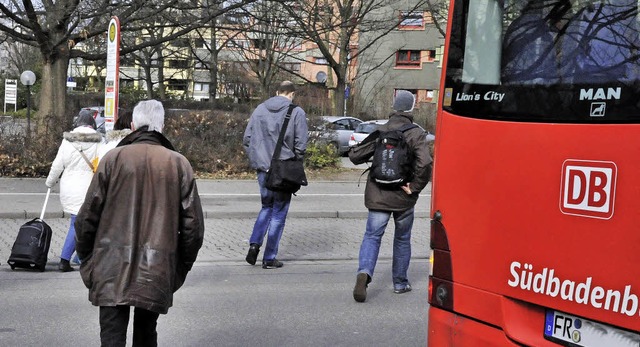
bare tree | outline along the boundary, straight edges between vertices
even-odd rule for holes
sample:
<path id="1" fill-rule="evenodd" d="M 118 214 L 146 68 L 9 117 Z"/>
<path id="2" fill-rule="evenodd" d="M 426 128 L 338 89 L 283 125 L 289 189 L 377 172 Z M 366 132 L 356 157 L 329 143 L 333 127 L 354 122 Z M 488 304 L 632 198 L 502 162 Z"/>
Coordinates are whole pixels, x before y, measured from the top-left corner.
<path id="1" fill-rule="evenodd" d="M 38 117 L 39 131 L 46 129 L 47 124 L 46 120 L 51 120 L 50 124 L 64 124 L 63 119 L 65 110 L 67 69 L 70 58 L 79 57 L 88 60 L 104 59 L 105 51 L 87 51 L 78 49 L 77 45 L 88 40 L 102 41 L 109 21 L 112 16 L 118 16 L 121 23 L 123 34 L 128 31 L 139 32 L 144 29 L 150 18 L 164 18 L 169 20 L 160 25 L 169 28 L 176 28 L 171 33 L 156 40 L 140 41 L 121 48 L 121 54 L 126 54 L 169 41 L 188 33 L 214 18 L 226 10 L 241 6 L 242 4 L 232 4 L 228 6 L 218 6 L 219 10 L 208 13 L 201 11 L 198 1 L 158 0 L 133 0 L 117 1 L 75 0 L 42 1 L 24 0 L 20 2 L 13 0 L 0 0 L 0 31 L 14 40 L 38 48 L 43 63 Z"/>
<path id="2" fill-rule="evenodd" d="M 345 97 L 345 89 L 350 81 L 350 72 L 360 54 L 375 47 L 375 43 L 397 27 L 401 21 L 401 17 L 398 12 L 392 10 L 397 1 L 393 0 L 313 0 L 309 1 L 295 0 L 279 0 L 286 4 L 285 8 L 297 24 L 298 34 L 306 39 L 315 43 L 333 73 L 329 75 L 327 83 L 329 87 L 334 89 L 333 98 L 333 114 L 342 113 Z M 410 11 L 423 7 L 427 0 L 416 0 L 405 10 Z M 375 37 L 371 37 L 365 45 L 359 44 L 359 36 L 365 33 L 375 33 Z"/>

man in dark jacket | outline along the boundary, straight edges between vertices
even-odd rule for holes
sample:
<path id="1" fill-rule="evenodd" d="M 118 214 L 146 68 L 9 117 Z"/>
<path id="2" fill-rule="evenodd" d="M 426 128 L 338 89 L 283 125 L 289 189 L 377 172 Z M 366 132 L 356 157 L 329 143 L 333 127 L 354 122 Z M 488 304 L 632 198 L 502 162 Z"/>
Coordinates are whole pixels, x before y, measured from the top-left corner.
<path id="1" fill-rule="evenodd" d="M 266 247 L 263 256 L 262 267 L 266 269 L 283 267 L 283 263 L 276 259 L 279 243 L 284 227 L 291 199 L 291 193 L 270 190 L 266 188 L 265 183 L 281 128 L 289 107 L 295 95 L 295 85 L 289 81 L 283 81 L 277 89 L 277 95 L 268 99 L 262 103 L 253 111 L 243 137 L 243 144 L 250 161 L 251 167 L 256 170 L 260 189 L 262 207 L 256 220 L 249 242 L 249 248 L 246 260 L 250 265 L 255 265 L 265 234 L 268 234 Z M 306 150 L 308 135 L 308 129 L 306 119 L 306 114 L 302 108 L 297 107 L 292 110 L 291 118 L 286 129 L 280 159 L 286 160 L 294 157 L 303 158 Z"/>
<path id="2" fill-rule="evenodd" d="M 103 346 L 125 346 L 130 306 L 134 307 L 133 346 L 157 346 L 156 322 L 160 314 L 166 314 L 172 305 L 173 293 L 182 285 L 196 258 L 203 241 L 204 229 L 203 213 L 192 167 L 186 158 L 174 150 L 171 144 L 161 133 L 164 123 L 164 108 L 158 100 L 147 100 L 139 103 L 133 110 L 132 132 L 102 158 L 88 190 L 85 200 L 76 218 L 76 250 L 82 262 L 80 270 L 83 281 L 89 291 L 89 299 L 93 305 L 100 307 L 100 337 Z"/>
<path id="3" fill-rule="evenodd" d="M 412 290 L 407 275 L 411 254 L 411 246 L 410 239 L 414 216 L 414 208 L 420 193 L 425 187 L 430 179 L 432 159 L 430 155 L 425 133 L 420 127 L 413 127 L 403 133 L 413 158 L 411 180 L 394 189 L 381 185 L 373 179 L 370 171 L 365 190 L 365 205 L 369 210 L 366 228 L 359 255 L 359 266 L 353 293 L 354 299 L 359 302 L 364 302 L 366 298 L 366 289 L 372 278 L 377 260 L 382 237 L 392 214 L 395 225 L 395 234 L 393 250 L 392 276 L 395 293 L 401 294 Z M 413 94 L 404 90 L 398 90 L 392 107 L 396 112 L 391 115 L 389 121 L 378 128 L 379 132 L 396 130 L 413 123 L 412 111 L 415 101 Z M 362 145 L 365 150 L 350 150 L 349 157 L 354 163 L 363 163 L 373 156 L 376 141 L 370 142 L 373 138 L 364 140 Z M 371 136 L 377 136 L 378 132 L 374 132 Z"/>

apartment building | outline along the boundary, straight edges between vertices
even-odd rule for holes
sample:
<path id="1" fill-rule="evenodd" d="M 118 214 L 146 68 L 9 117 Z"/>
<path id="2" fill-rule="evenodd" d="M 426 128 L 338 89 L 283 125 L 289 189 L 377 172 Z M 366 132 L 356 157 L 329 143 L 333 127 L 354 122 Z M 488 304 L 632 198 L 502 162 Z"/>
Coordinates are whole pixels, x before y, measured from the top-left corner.
<path id="1" fill-rule="evenodd" d="M 436 104 L 438 97 L 444 42 L 444 37 L 435 26 L 433 17 L 424 5 L 416 8 L 415 1 L 398 2 L 391 8 L 379 14 L 382 18 L 388 18 L 388 13 L 393 13 L 400 21 L 400 25 L 375 43 L 373 47 L 368 49 L 358 58 L 358 74 L 352 83 L 357 91 L 354 102 L 354 107 L 370 117 L 377 118 L 385 118 L 391 111 L 390 106 L 396 91 L 400 89 L 410 90 L 416 97 L 416 112 L 428 128 L 435 119 Z M 374 33 L 363 33 L 360 37 L 360 47 L 366 47 L 379 34 Z"/>
<path id="2" fill-rule="evenodd" d="M 121 57 L 120 77 L 121 87 L 129 86 L 144 89 L 150 84 L 155 88 L 162 83 L 169 94 L 201 101 L 209 100 L 212 96 L 213 66 L 217 67 L 215 92 L 216 98 L 246 99 L 260 96 L 261 88 L 267 78 L 275 80 L 290 79 L 300 84 L 315 83 L 326 87 L 328 93 L 335 85 L 334 73 L 327 64 L 327 60 L 315 43 L 291 36 L 250 20 L 225 17 L 214 27 L 197 30 L 183 37 L 134 55 Z M 408 89 L 416 94 L 419 109 L 426 109 L 437 100 L 440 70 L 440 55 L 444 39 L 434 27 L 429 12 L 424 10 L 410 10 L 408 1 L 397 3 L 389 2 L 391 7 L 369 14 L 381 22 L 401 21 L 400 26 L 386 35 L 375 44 L 350 62 L 347 75 L 349 94 L 348 105 L 350 114 L 384 115 L 387 111 L 396 89 Z M 69 75 L 73 77 L 103 76 L 104 70 L 86 65 L 80 59 L 70 62 Z M 374 31 L 367 31 L 351 37 L 349 50 L 355 52 L 382 34 Z"/>

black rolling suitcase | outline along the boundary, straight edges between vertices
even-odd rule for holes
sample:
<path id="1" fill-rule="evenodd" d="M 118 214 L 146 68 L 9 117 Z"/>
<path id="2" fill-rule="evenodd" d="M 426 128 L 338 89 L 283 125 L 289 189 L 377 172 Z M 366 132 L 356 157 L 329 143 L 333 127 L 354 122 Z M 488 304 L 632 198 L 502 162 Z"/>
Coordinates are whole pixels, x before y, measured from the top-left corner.
<path id="1" fill-rule="evenodd" d="M 44 205 L 40 217 L 27 222 L 20 227 L 17 237 L 12 247 L 11 254 L 7 262 L 13 271 L 16 267 L 44 271 L 46 264 L 52 236 L 52 229 L 43 219 L 51 189 L 49 188 L 46 195 Z"/>

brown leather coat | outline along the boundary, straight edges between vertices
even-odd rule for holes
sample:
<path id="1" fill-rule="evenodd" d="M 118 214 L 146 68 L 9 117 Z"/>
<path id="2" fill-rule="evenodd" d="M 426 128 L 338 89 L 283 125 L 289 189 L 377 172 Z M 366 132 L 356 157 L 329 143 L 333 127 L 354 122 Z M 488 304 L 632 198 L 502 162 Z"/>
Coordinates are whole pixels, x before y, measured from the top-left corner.
<path id="1" fill-rule="evenodd" d="M 418 200 L 419 194 L 429 182 L 431 174 L 432 159 L 430 155 L 425 133 L 422 129 L 417 127 L 408 130 L 404 133 L 406 141 L 409 146 L 412 150 L 414 155 L 413 168 L 413 178 L 410 183 L 411 195 L 407 194 L 400 188 L 394 190 L 384 189 L 374 182 L 369 174 L 365 190 L 365 205 L 369 210 L 392 211 L 404 211 L 414 206 Z M 401 128 L 403 125 L 413 123 L 413 115 L 396 113 L 391 115 L 389 121 L 385 124 L 381 125 L 377 130 L 386 131 Z M 350 150 L 349 157 L 356 164 L 364 163 L 372 157 L 376 146 L 370 142 L 369 146 L 362 146 L 362 150 Z M 363 143 L 368 142 L 365 139 Z"/>
<path id="2" fill-rule="evenodd" d="M 158 132 L 136 131 L 123 139 L 118 147 L 108 152 L 99 164 L 75 223 L 77 252 L 82 261 L 80 272 L 85 285 L 89 288 L 89 300 L 96 306 L 129 305 L 165 314 L 172 305 L 173 293 L 182 285 L 196 258 L 203 241 L 204 229 L 203 214 L 192 167 L 186 158 L 174 150 L 168 140 Z"/>

